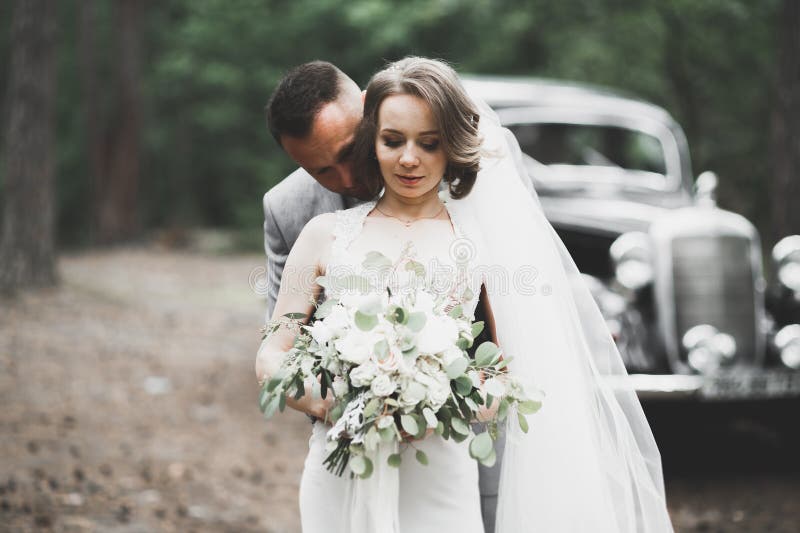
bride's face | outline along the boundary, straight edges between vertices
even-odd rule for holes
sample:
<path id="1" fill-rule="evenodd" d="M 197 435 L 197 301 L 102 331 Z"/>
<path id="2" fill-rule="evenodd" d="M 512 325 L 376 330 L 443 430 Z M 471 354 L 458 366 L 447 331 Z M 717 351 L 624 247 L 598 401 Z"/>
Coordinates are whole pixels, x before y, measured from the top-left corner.
<path id="1" fill-rule="evenodd" d="M 439 184 L 446 170 L 447 159 L 441 145 L 437 122 L 428 104 L 419 97 L 404 94 L 386 97 L 380 105 L 378 116 L 378 130 L 375 149 L 381 172 L 387 191 L 406 198 L 418 198 L 430 193 L 437 194 Z"/>

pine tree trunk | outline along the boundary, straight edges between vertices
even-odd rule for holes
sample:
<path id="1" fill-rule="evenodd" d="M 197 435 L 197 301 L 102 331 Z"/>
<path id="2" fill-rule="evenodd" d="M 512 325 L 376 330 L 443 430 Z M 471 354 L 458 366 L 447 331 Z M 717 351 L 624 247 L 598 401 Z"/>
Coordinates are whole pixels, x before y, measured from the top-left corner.
<path id="1" fill-rule="evenodd" d="M 136 237 L 139 233 L 138 200 L 140 169 L 141 107 L 140 49 L 141 45 L 141 0 L 119 0 L 115 5 L 115 19 L 118 59 L 115 66 L 116 78 L 114 82 L 112 115 L 108 123 L 107 134 L 102 142 L 103 162 L 92 172 L 100 172 L 95 177 L 95 201 L 96 235 L 99 242 L 104 243 L 122 242 Z M 90 149 L 90 153 L 100 149 L 95 142 Z"/>
<path id="2" fill-rule="evenodd" d="M 53 0 L 18 0 L 13 16 L 12 45 L 10 65 L 8 122 L 5 131 L 5 179 L 3 224 L 0 245 L 0 290 L 8 294 L 21 287 L 54 285 L 56 281 L 54 238 L 55 203 L 54 198 L 54 107 L 56 67 L 55 62 L 55 16 Z"/>
<path id="3" fill-rule="evenodd" d="M 98 191 L 100 190 L 100 178 L 104 173 L 104 158 L 105 150 L 103 136 L 101 132 L 101 118 L 102 114 L 101 93 L 99 89 L 98 78 L 97 45 L 95 28 L 97 24 L 96 7 L 96 2 L 86 1 L 79 3 L 78 23 L 79 27 L 79 58 L 82 101 L 82 108 L 84 120 L 87 163 L 89 180 L 91 184 L 92 198 L 86 200 L 91 201 L 93 206 L 99 205 Z M 99 240 L 93 223 L 90 237 L 93 242 Z"/>
<path id="4" fill-rule="evenodd" d="M 771 135 L 773 171 L 771 187 L 772 221 L 773 237 L 779 238 L 788 234 L 800 234 L 800 210 L 796 207 L 800 196 L 800 3 L 796 0 L 783 0 L 780 16 L 780 26 L 777 64 L 778 68 L 777 83 L 771 120 Z"/>

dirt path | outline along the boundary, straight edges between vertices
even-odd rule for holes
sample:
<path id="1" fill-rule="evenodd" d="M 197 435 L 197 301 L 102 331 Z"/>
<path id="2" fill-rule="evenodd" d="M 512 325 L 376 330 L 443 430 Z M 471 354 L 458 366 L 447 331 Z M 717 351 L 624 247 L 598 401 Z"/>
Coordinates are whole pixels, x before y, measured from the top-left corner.
<path id="1" fill-rule="evenodd" d="M 259 415 L 252 367 L 264 306 L 247 283 L 252 270 L 262 265 L 262 256 L 215 257 L 148 250 L 120 250 L 62 258 L 60 289 L 23 295 L 14 301 L 0 301 L 0 517 L 0 531 L 129 532 L 170 531 L 185 532 L 298 531 L 297 490 L 309 429 L 304 417 L 290 412 L 266 424 Z M 750 474 L 734 482 L 714 482 L 692 476 L 668 476 L 670 507 L 678 531 L 792 531 L 800 517 L 796 504 L 800 497 L 798 479 Z"/>

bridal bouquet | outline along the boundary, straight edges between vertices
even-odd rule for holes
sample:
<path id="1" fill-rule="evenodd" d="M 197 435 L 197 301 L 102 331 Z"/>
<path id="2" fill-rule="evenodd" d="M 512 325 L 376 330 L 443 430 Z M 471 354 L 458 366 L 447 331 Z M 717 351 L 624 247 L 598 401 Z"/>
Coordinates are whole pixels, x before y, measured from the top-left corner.
<path id="1" fill-rule="evenodd" d="M 385 274 L 376 281 L 360 275 L 318 278 L 318 283 L 328 288 L 337 283 L 341 298 L 330 298 L 316 308 L 313 325 L 303 325 L 304 314 L 291 313 L 265 328 L 265 337 L 280 327 L 295 327 L 297 332 L 293 347 L 286 355 L 280 371 L 263 385 L 259 401 L 266 418 L 284 408 L 287 395 L 300 399 L 311 386 L 315 395 L 324 397 L 332 391 L 335 400 L 329 415 L 332 426 L 327 435 L 329 453 L 325 460 L 327 469 L 341 476 L 348 464 L 354 474 L 366 479 L 373 471 L 372 457 L 380 443 L 406 442 L 413 447 L 413 439 L 424 438 L 430 429 L 443 438 L 460 442 L 470 437 L 469 452 L 473 458 L 490 467 L 496 460 L 493 442 L 497 434 L 497 424 L 515 412 L 522 430 L 528 432 L 526 415 L 537 412 L 541 403 L 527 397 L 521 385 L 505 371 L 510 358 L 503 358 L 500 349 L 492 342 L 482 342 L 471 359 L 467 352 L 484 327 L 482 322 L 473 322 L 449 294 L 434 290 L 426 280 L 424 267 L 416 261 L 406 261 L 401 286 L 388 282 Z M 470 425 L 482 407 L 496 403 L 496 415 L 486 423 L 486 430 L 476 435 Z M 385 267 L 384 272 L 397 273 L 398 265 L 392 265 L 386 257 L 372 251 L 364 265 Z M 400 466 L 401 454 L 393 453 L 387 459 L 390 466 Z M 425 465 L 429 461 L 421 450 L 416 450 L 416 459 Z M 473 296 L 468 288 L 459 301 L 469 301 Z"/>

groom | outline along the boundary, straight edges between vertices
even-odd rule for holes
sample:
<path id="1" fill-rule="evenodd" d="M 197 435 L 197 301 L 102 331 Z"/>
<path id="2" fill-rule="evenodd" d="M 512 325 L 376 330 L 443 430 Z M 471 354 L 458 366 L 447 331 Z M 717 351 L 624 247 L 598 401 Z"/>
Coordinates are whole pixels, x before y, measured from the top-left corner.
<path id="1" fill-rule="evenodd" d="M 267 305 L 267 321 L 271 317 L 280 288 L 280 280 L 289 252 L 305 224 L 316 215 L 348 208 L 369 199 L 367 192 L 353 176 L 350 159 L 355 134 L 363 113 L 363 93 L 354 81 L 331 63 L 314 61 L 294 68 L 287 73 L 273 93 L 267 107 L 267 121 L 271 134 L 282 148 L 300 167 L 267 192 L 263 197 L 265 244 L 268 282 Z M 497 464 L 490 469 L 479 465 L 481 504 L 485 532 L 490 533 L 494 531 L 498 486 L 504 441 L 501 437 L 497 444 Z M 522 168 L 519 147 L 512 134 L 505 130 L 521 176 L 528 176 Z M 532 191 L 529 180 L 525 185 Z M 479 303 L 478 314 L 483 309 Z"/>

